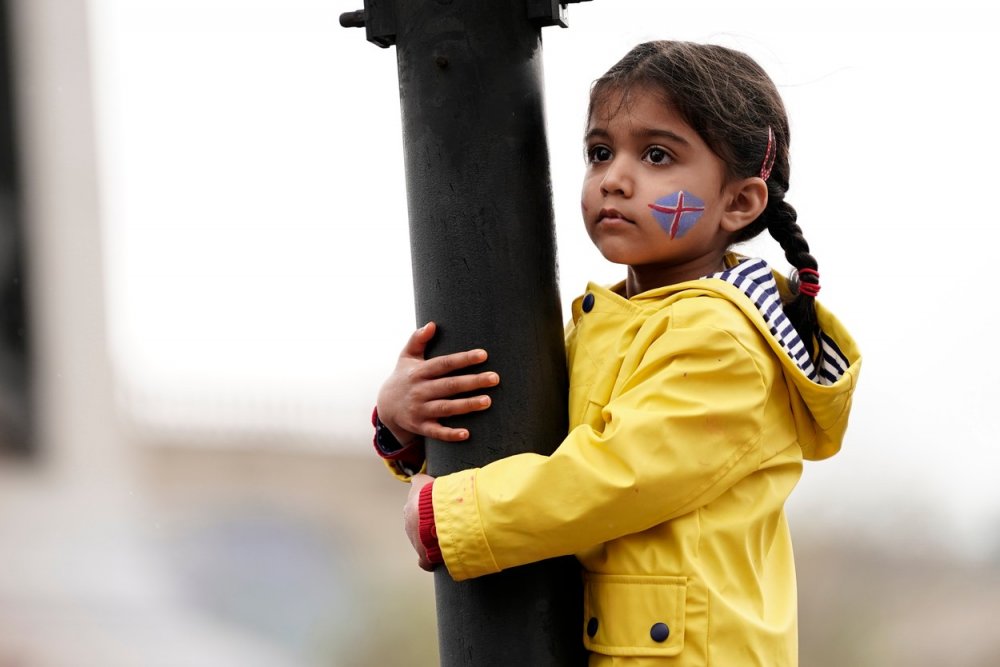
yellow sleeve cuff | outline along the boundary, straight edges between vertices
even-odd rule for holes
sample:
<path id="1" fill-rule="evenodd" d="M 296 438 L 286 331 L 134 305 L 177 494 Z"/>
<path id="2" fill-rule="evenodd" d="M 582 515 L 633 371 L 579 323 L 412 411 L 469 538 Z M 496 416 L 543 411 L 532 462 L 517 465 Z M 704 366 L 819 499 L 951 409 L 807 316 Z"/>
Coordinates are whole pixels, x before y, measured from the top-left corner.
<path id="1" fill-rule="evenodd" d="M 500 571 L 484 533 L 477 500 L 476 483 L 479 469 L 471 469 L 436 478 L 432 491 L 435 522 L 441 552 L 446 566 L 453 579 L 460 581 Z"/>

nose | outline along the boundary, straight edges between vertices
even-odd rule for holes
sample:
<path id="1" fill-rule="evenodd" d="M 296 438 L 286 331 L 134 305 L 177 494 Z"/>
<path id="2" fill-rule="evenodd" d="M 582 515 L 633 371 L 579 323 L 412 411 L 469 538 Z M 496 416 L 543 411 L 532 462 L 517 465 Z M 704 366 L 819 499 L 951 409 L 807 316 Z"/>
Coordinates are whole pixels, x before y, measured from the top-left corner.
<path id="1" fill-rule="evenodd" d="M 611 194 L 616 194 L 625 197 L 631 197 L 633 188 L 633 179 L 631 174 L 624 163 L 620 160 L 613 159 L 606 165 L 604 176 L 601 182 L 601 191 L 602 195 L 607 196 Z"/>

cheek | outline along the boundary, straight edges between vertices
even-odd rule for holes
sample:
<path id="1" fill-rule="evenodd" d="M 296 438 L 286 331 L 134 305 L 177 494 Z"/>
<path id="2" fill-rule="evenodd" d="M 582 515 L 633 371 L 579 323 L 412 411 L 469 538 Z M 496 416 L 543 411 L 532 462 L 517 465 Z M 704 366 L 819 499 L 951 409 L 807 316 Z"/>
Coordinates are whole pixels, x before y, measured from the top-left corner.
<path id="1" fill-rule="evenodd" d="M 648 205 L 661 228 L 673 239 L 682 237 L 695 226 L 705 212 L 705 205 L 704 201 L 689 193 L 681 190 L 663 196 Z"/>
<path id="2" fill-rule="evenodd" d="M 599 205 L 595 205 L 595 195 L 593 179 L 585 178 L 582 185 L 580 198 L 581 204 L 581 212 L 585 217 L 592 209 L 596 211 L 599 207 Z"/>

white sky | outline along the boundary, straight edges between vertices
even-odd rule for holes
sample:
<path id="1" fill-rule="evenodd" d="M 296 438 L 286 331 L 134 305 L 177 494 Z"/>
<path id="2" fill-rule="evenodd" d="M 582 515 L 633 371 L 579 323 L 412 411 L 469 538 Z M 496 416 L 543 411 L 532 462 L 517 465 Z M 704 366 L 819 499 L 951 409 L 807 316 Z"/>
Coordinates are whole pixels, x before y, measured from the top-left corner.
<path id="1" fill-rule="evenodd" d="M 112 353 L 124 390 L 194 405 L 208 397 L 308 407 L 327 428 L 353 434 L 363 430 L 378 385 L 414 324 L 394 52 L 365 43 L 363 30 L 340 29 L 337 16 L 363 4 L 342 0 L 92 0 Z M 757 1 L 598 0 L 570 6 L 570 30 L 544 30 L 548 124 L 564 309 L 590 278 L 611 283 L 623 274 L 593 251 L 580 224 L 581 135 L 588 85 L 637 42 L 662 38 L 717 42 L 749 52 L 769 71 L 783 94 L 791 116 L 793 175 L 789 196 L 823 271 L 823 299 L 853 331 L 866 357 L 853 420 L 843 454 L 829 463 L 808 467 L 801 503 L 826 514 L 889 529 L 908 522 L 916 533 L 935 520 L 958 525 L 966 537 L 1000 525 L 999 458 L 989 416 L 998 406 L 998 364 L 987 343 L 987 309 L 993 310 L 995 284 L 987 275 L 987 248 L 995 242 L 998 140 L 995 126 L 995 66 L 1000 60 L 995 20 L 984 3 L 874 2 L 805 3 Z M 766 240 L 754 250 L 776 262 L 781 253 Z"/>

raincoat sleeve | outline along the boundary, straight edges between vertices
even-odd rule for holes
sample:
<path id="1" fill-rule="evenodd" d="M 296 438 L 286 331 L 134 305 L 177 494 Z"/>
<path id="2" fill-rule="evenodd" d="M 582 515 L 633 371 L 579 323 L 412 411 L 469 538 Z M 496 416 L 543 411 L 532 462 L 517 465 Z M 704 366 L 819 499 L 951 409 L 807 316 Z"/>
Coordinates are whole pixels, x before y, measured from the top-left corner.
<path id="1" fill-rule="evenodd" d="M 606 403 L 588 406 L 600 415 L 573 429 L 552 455 L 520 454 L 487 465 L 437 478 L 433 488 L 433 504 L 437 533 L 446 567 L 458 581 L 561 555 L 573 554 L 624 535 L 637 533 L 705 505 L 759 466 L 762 422 L 774 369 L 762 370 L 760 353 L 746 345 L 762 339 L 753 330 L 743 335 L 719 328 L 666 326 L 633 345 Z"/>
<path id="2" fill-rule="evenodd" d="M 413 476 L 417 474 L 426 472 L 426 460 L 420 460 L 418 466 L 416 462 L 401 461 L 383 457 L 383 462 L 390 473 L 397 479 L 404 482 L 410 482 Z"/>

